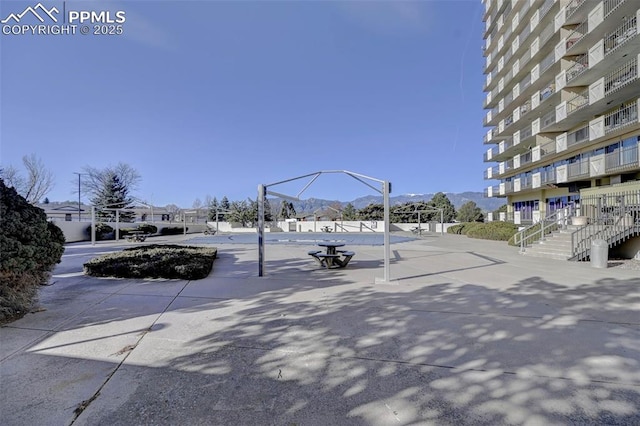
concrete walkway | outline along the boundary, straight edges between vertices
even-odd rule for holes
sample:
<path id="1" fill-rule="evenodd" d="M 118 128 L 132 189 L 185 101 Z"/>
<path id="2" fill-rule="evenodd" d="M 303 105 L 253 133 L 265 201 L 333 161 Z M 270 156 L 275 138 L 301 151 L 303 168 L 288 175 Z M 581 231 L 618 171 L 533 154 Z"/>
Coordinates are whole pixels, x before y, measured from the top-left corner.
<path id="1" fill-rule="evenodd" d="M 81 264 L 99 252 L 117 249 L 113 244 L 70 244 L 49 285 L 41 290 L 40 310 L 0 329 L 0 415 L 2 425 L 101 425 L 164 424 L 213 425 L 361 425 L 640 424 L 640 278 L 637 270 L 593 269 L 587 264 L 522 257 L 504 243 L 475 240 L 453 235 L 435 235 L 392 246 L 391 274 L 397 284 L 373 284 L 376 277 L 382 277 L 382 247 L 359 246 L 347 269 L 323 270 L 307 255 L 308 246 L 266 245 L 266 277 L 258 278 L 256 245 L 223 245 L 210 277 L 197 281 L 96 279 L 80 275 Z"/>

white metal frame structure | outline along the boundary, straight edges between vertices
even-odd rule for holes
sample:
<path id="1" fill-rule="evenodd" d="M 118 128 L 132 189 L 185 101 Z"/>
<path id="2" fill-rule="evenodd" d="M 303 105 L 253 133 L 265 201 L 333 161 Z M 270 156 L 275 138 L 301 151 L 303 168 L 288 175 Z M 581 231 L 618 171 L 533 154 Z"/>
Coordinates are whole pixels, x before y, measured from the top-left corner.
<path id="1" fill-rule="evenodd" d="M 266 195 L 272 195 L 286 199 L 299 200 L 303 192 L 322 174 L 332 174 L 341 173 L 352 177 L 377 192 L 383 195 L 384 211 L 384 277 L 380 279 L 376 278 L 375 283 L 390 283 L 390 250 L 389 195 L 391 191 L 391 185 L 389 181 L 379 179 L 346 170 L 325 170 L 304 175 L 269 184 L 260 184 L 258 187 L 258 258 L 258 276 L 262 277 L 264 273 L 264 204 L 266 201 Z M 294 196 L 287 195 L 269 190 L 270 186 L 271 187 L 305 178 L 311 178 L 301 190 Z M 366 181 L 372 181 L 381 185 L 380 189 Z"/>

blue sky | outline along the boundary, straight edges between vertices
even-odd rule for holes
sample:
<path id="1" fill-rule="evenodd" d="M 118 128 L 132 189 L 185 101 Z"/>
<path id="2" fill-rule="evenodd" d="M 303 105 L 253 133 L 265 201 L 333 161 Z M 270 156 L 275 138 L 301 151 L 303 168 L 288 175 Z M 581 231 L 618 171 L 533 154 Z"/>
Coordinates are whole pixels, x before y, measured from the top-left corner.
<path id="1" fill-rule="evenodd" d="M 482 177 L 487 166 L 482 162 L 483 75 L 481 1 L 436 1 L 115 1 L 105 2 L 41 1 L 45 6 L 68 10 L 124 11 L 123 35 L 0 35 L 0 164 L 21 166 L 21 157 L 35 152 L 55 175 L 57 185 L 49 195 L 50 200 L 76 199 L 73 173 L 88 165 L 98 168 L 126 161 L 143 176 L 136 195 L 157 205 L 173 203 L 186 207 L 208 195 L 236 200 L 255 196 L 257 186 L 320 170 L 349 170 L 393 182 L 393 194 L 411 193 L 481 191 L 489 184 Z M 346 176 L 322 176 L 302 196 L 345 200 L 372 194 L 371 189 Z M 0 6 L 0 18 L 38 4 L 3 0 Z M 297 193 L 305 182 L 273 188 L 280 192 Z"/>

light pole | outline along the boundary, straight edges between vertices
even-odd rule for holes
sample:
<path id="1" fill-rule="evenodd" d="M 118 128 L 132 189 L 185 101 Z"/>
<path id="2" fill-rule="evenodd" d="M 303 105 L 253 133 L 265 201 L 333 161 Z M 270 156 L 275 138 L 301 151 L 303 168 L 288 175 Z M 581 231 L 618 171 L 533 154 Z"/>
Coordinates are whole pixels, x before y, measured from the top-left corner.
<path id="1" fill-rule="evenodd" d="M 74 172 L 73 173 L 78 175 L 78 217 L 79 223 L 81 220 L 81 175 L 84 173 Z"/>

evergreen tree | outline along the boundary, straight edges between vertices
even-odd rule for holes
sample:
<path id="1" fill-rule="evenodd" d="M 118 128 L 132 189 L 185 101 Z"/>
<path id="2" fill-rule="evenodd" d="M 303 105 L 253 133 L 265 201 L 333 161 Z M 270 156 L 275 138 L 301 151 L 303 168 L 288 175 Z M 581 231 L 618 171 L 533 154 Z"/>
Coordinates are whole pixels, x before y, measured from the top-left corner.
<path id="1" fill-rule="evenodd" d="M 344 208 L 342 212 L 343 214 L 343 219 L 349 221 L 356 220 L 357 218 L 357 211 L 353 205 L 354 204 L 348 203 Z"/>
<path id="2" fill-rule="evenodd" d="M 384 204 L 371 204 L 363 208 L 358 211 L 358 219 L 363 220 L 383 220 L 384 216 Z"/>
<path id="3" fill-rule="evenodd" d="M 456 211 L 454 206 L 448 198 L 443 192 L 437 192 L 433 197 L 428 204 L 429 208 L 438 209 L 443 209 L 443 219 L 445 223 L 453 222 L 456 216 Z M 427 220 L 430 221 L 440 221 L 441 218 L 439 210 L 438 212 L 429 213 Z"/>
<path id="4" fill-rule="evenodd" d="M 220 210 L 227 210 L 225 211 L 231 210 L 231 204 L 227 197 L 225 196 L 224 195 L 220 203 Z M 227 217 L 226 213 L 224 213 L 219 215 L 219 220 L 224 221 L 230 221 Z"/>
<path id="5" fill-rule="evenodd" d="M 130 206 L 133 201 L 129 194 L 129 190 L 127 186 L 121 182 L 116 173 L 112 173 L 104 179 L 102 187 L 97 189 L 96 193 L 91 199 L 91 203 L 99 207 L 96 214 L 99 220 L 109 222 L 116 222 L 116 211 L 110 209 L 124 209 Z M 120 210 L 119 216 L 119 220 L 123 222 L 133 222 L 135 215 L 133 211 Z"/>
<path id="6" fill-rule="evenodd" d="M 216 213 L 219 208 L 219 204 L 217 199 L 215 196 L 211 201 L 208 206 L 208 220 L 211 221 L 216 221 Z"/>
<path id="7" fill-rule="evenodd" d="M 463 204 L 460 208 L 457 213 L 457 220 L 461 222 L 480 222 L 484 221 L 484 216 L 481 209 L 472 201 L 468 201 L 467 203 Z"/>
<path id="8" fill-rule="evenodd" d="M 282 200 L 279 211 L 279 213 L 278 217 L 285 219 L 288 219 L 296 216 L 296 211 L 294 206 L 292 202 L 289 202 L 285 200 Z"/>

